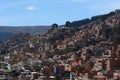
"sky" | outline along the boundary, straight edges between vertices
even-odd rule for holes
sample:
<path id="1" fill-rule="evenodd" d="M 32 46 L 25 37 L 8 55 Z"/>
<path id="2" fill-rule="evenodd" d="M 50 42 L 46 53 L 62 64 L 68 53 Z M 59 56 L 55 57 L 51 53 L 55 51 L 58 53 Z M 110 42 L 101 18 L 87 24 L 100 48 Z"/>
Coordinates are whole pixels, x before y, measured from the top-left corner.
<path id="1" fill-rule="evenodd" d="M 63 24 L 65 24 L 66 21 L 70 21 L 70 22 L 83 19 L 85 18 L 89 18 L 93 16 L 107 13 L 115 10 L 116 9 L 120 9 L 120 0 L 0 0 L 0 25 L 3 26 L 26 26 L 43 25 L 50 25 L 54 23 L 56 23 L 60 25 Z"/>

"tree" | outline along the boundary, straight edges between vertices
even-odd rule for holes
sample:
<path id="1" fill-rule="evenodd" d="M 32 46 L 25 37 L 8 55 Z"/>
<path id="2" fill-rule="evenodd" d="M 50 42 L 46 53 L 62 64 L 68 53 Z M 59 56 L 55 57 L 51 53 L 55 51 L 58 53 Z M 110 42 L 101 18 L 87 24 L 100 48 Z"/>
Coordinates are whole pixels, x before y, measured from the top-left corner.
<path id="1" fill-rule="evenodd" d="M 119 9 L 116 9 L 115 12 L 119 13 L 120 11 Z"/>
<path id="2" fill-rule="evenodd" d="M 17 78 L 20 74 L 20 72 L 16 70 L 12 70 L 11 74 L 14 80 L 18 79 Z"/>
<path id="3" fill-rule="evenodd" d="M 51 25 L 52 29 L 54 29 L 58 28 L 58 24 L 55 23 Z"/>
<path id="4" fill-rule="evenodd" d="M 5 50 L 4 48 L 0 53 L 0 57 L 3 62 L 4 60 L 4 56 L 7 52 L 6 48 Z"/>
<path id="5" fill-rule="evenodd" d="M 71 27 L 71 22 L 70 21 L 66 21 L 65 27 L 66 26 L 67 27 Z"/>

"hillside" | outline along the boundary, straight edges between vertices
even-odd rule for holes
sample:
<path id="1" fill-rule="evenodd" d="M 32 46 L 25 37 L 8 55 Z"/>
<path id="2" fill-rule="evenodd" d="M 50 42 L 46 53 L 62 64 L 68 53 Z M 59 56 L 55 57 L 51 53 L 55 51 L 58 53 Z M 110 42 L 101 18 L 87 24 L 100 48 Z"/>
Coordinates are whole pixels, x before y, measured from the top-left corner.
<path id="1" fill-rule="evenodd" d="M 120 12 L 118 11 L 114 11 L 116 12 L 111 12 L 108 14 L 102 15 L 92 18 L 91 18 L 90 22 L 85 24 L 81 26 L 75 27 L 70 26 L 66 27 L 67 26 L 61 27 L 62 26 L 52 29 L 48 29 L 51 27 L 13 27 L 2 27 L 0 28 L 0 32 L 4 32 L 5 31 L 11 33 L 17 33 L 19 32 L 23 33 L 23 34 L 19 34 L 19 36 L 16 34 L 15 39 L 23 37 L 24 38 L 24 33 L 43 33 L 43 31 L 47 31 L 46 33 L 42 35 L 40 34 L 31 35 L 30 34 L 31 38 L 27 40 L 30 40 L 23 43 L 25 43 L 29 42 L 36 43 L 36 40 L 39 44 L 45 44 L 49 43 L 52 47 L 55 43 L 56 45 L 56 50 L 58 45 L 59 47 L 61 44 L 62 48 L 65 44 L 66 45 L 65 50 L 68 48 L 69 50 L 68 43 L 71 43 L 72 48 L 74 48 L 73 51 L 75 48 L 75 51 L 80 49 L 84 47 L 87 47 L 91 45 L 96 46 L 96 45 L 101 43 L 102 42 L 113 42 L 115 44 L 120 44 L 120 17 L 119 19 Z M 13 37 L 8 40 L 11 41 L 11 39 L 14 39 L 14 35 Z M 115 14 L 110 14 L 113 13 Z M 72 24 L 75 22 L 71 23 Z M 21 40 L 22 42 L 22 39 Z M 8 43 L 9 45 L 9 42 Z M 76 49 L 77 48 L 79 49 Z"/>
<path id="2" fill-rule="evenodd" d="M 51 27 L 49 26 L 21 26 L 23 27 L 17 26 L 16 27 L 14 26 L 15 27 L 9 26 L 0 26 L 0 41 L 2 41 L 6 40 L 12 36 L 16 34 L 21 32 L 24 33 L 33 33 L 31 34 L 38 33 L 43 34 Z"/>
<path id="3" fill-rule="evenodd" d="M 11 26 L 0 26 L 0 41 L 2 41 L 6 40 L 15 34 L 18 33 L 22 32 L 23 33 L 33 33 L 31 34 L 36 33 L 44 34 L 49 28 L 50 30 L 50 26 L 13 26 L 15 27 Z M 72 27 L 79 27 L 86 24 L 90 23 L 94 21 L 102 19 L 101 20 L 107 19 L 109 17 L 116 14 L 114 13 L 116 12 L 110 12 L 109 14 L 99 15 L 91 17 L 91 19 L 87 18 L 82 20 L 76 21 L 71 22 L 70 25 Z"/>
<path id="4" fill-rule="evenodd" d="M 90 23 L 94 21 L 101 20 L 106 20 L 107 18 L 112 16 L 115 15 L 115 12 L 113 11 L 108 14 L 106 14 L 94 16 L 90 18 L 88 18 L 81 20 L 71 22 L 70 25 L 72 27 L 79 27 L 86 24 Z M 116 11 L 117 11 L 117 10 L 116 9 Z"/>
<path id="5" fill-rule="evenodd" d="M 110 15 L 112 14 L 111 13 L 107 14 L 106 15 L 95 18 L 89 22 L 87 22 L 77 27 L 73 26 L 72 28 L 71 23 L 68 22 L 67 24 L 63 26 L 59 26 L 53 25 L 53 27 L 48 30 L 45 34 L 37 34 L 21 33 L 16 35 L 12 37 L 6 41 L 0 44 L 1 61 L 4 61 L 12 66 L 13 69 L 17 67 L 19 71 L 20 70 L 23 69 L 23 66 L 25 71 L 26 70 L 38 72 L 41 70 L 43 70 L 42 74 L 47 75 L 49 72 L 49 70 L 45 72 L 44 70 L 50 68 L 48 69 L 53 70 L 54 66 L 58 66 L 62 65 L 63 67 L 70 66 L 71 68 L 74 67 L 77 73 L 76 75 L 82 74 L 81 75 L 85 76 L 85 72 L 86 73 L 91 76 L 88 76 L 89 79 L 93 79 L 95 75 L 100 75 L 97 73 L 105 74 L 101 76 L 104 76 L 110 79 L 111 79 L 114 74 L 120 70 L 120 19 L 120 10 L 115 10 L 117 11 L 111 12 L 115 14 Z M 50 72 L 52 73 L 54 74 L 54 72 Z M 19 67 L 22 66 L 22 68 Z M 9 55 L 9 60 L 8 58 Z M 85 80 L 87 79 L 82 79 Z"/>
<path id="6" fill-rule="evenodd" d="M 14 33 L 4 32 L 0 32 L 0 41 L 4 41 L 8 39 L 13 36 L 14 36 Z"/>
<path id="7" fill-rule="evenodd" d="M 15 27 L 9 26 L 0 26 L 0 32 L 4 32 L 15 33 L 20 33 L 18 32 L 27 33 L 45 33 L 47 30 L 48 28 L 49 30 L 50 26 L 21 26 L 23 27 L 17 26 L 16 27 L 14 26 Z"/>

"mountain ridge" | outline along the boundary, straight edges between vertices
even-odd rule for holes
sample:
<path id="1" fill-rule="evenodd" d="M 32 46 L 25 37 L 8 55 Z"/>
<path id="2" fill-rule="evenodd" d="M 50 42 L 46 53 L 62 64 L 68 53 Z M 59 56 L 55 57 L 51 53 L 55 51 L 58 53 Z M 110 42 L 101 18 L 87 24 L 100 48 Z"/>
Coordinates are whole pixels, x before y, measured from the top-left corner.
<path id="1" fill-rule="evenodd" d="M 0 41 L 3 41 L 8 39 L 18 33 L 22 33 L 20 32 L 25 33 L 37 34 L 35 33 L 43 34 L 51 27 L 49 26 L 21 26 L 23 27 L 19 26 L 14 27 L 16 26 L 12 27 L 14 26 L 0 26 Z"/>

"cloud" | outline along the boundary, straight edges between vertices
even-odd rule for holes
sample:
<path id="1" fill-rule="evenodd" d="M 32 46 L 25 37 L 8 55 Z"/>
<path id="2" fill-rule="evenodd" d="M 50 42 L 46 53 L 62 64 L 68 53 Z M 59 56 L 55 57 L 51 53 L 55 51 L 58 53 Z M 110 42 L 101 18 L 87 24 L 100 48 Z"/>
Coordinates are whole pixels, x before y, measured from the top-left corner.
<path id="1" fill-rule="evenodd" d="M 28 10 L 35 10 L 37 8 L 34 6 L 29 6 L 25 8 Z"/>

